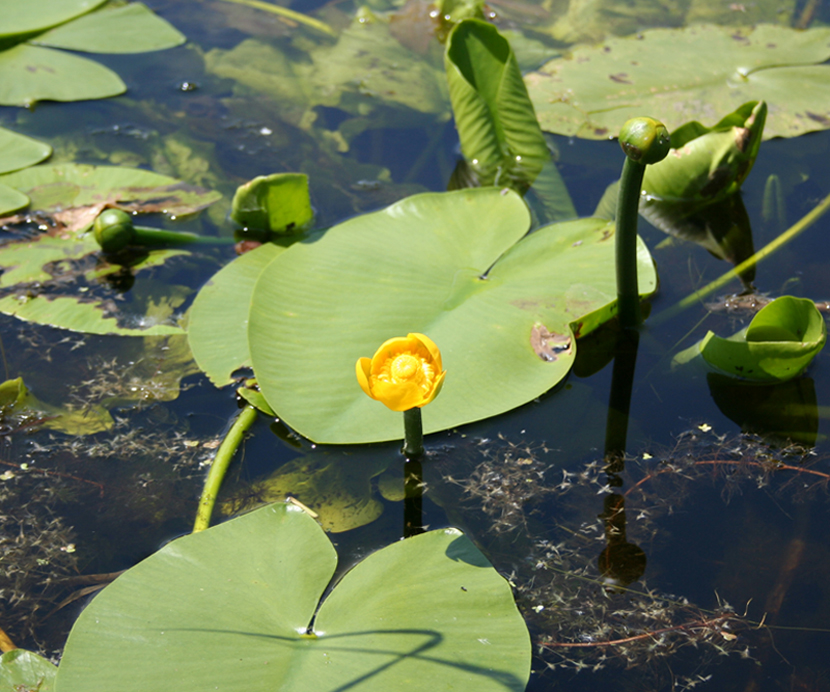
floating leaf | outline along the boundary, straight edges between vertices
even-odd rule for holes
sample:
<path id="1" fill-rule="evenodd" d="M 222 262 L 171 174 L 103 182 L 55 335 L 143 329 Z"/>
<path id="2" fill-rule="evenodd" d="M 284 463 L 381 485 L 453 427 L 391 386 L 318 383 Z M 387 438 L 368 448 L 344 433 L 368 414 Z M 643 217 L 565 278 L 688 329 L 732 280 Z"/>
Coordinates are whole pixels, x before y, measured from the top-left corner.
<path id="1" fill-rule="evenodd" d="M 95 62 L 73 54 L 26 44 L 22 44 L 0 52 L 0 105 L 29 107 L 40 100 L 71 101 L 106 98 L 124 93 L 127 87 L 117 74 Z"/>
<path id="2" fill-rule="evenodd" d="M 46 659 L 32 652 L 21 649 L 15 649 L 0 655 L 0 692 L 52 692 L 57 671 L 57 667 Z"/>
<path id="3" fill-rule="evenodd" d="M 614 316 L 616 308 L 613 225 L 597 218 L 549 225 L 522 239 L 530 225 L 528 211 L 518 194 L 493 188 L 479 188 L 447 193 L 415 195 L 379 212 L 354 218 L 327 231 L 318 241 L 294 244 L 265 267 L 254 290 L 248 333 L 254 371 L 266 400 L 287 424 L 318 443 L 357 443 L 401 439 L 401 417 L 365 396 L 353 376 L 357 359 L 371 354 L 388 338 L 414 332 L 427 334 L 441 349 L 447 374 L 441 395 L 423 411 L 426 433 L 500 414 L 540 396 L 567 376 L 576 354 L 574 340 Z M 656 281 L 652 260 L 642 244 L 639 253 L 640 292 L 653 293 Z M 534 330 L 543 327 L 554 337 L 555 359 L 544 358 L 531 347 Z"/>
<path id="4" fill-rule="evenodd" d="M 823 317 L 811 300 L 784 296 L 771 302 L 757 313 L 748 327 L 727 339 L 719 337 L 709 331 L 702 341 L 676 356 L 675 361 L 679 363 L 686 362 L 700 354 L 710 366 L 734 377 L 763 382 L 786 381 L 798 375 L 804 370 L 823 347 L 826 340 L 826 325 Z"/>
<path id="5" fill-rule="evenodd" d="M 39 31 L 61 24 L 86 13 L 105 3 L 108 0 L 27 0 L 23 2 L 12 1 L 3 3 L 3 22 L 0 31 L 0 38 L 5 38 L 24 35 Z"/>
<path id="6" fill-rule="evenodd" d="M 27 206 L 30 200 L 26 195 L 6 185 L 0 183 L 0 216 L 10 214 Z"/>
<path id="7" fill-rule="evenodd" d="M 196 362 L 214 384 L 220 387 L 232 382 L 232 373 L 240 368 L 250 365 L 247 330 L 251 298 L 255 284 L 265 266 L 286 248 L 270 243 L 266 243 L 252 251 L 244 254 L 224 267 L 201 289 L 188 313 L 188 338 Z"/>
<path id="8" fill-rule="evenodd" d="M 766 101 L 770 108 L 764 137 L 790 137 L 830 127 L 830 66 L 820 64 L 830 58 L 830 28 L 818 28 L 802 31 L 771 25 L 743 28 L 696 25 L 681 29 L 655 29 L 625 38 L 611 38 L 602 45 L 575 48 L 568 57 L 554 60 L 525 78 L 543 130 L 592 139 L 605 139 L 616 134 L 627 119 L 649 112 L 663 121 L 671 132 L 690 120 L 710 121 L 715 113 L 729 112 L 747 101 Z"/>
<path id="9" fill-rule="evenodd" d="M 239 187 L 233 197 L 231 219 L 245 228 L 265 230 L 276 233 L 298 233 L 314 219 L 310 200 L 307 175 L 299 173 L 278 173 L 267 176 L 259 176 Z"/>
<path id="10" fill-rule="evenodd" d="M 0 127 L 0 151 L 2 155 L 0 159 L 0 174 L 24 168 L 40 162 L 51 155 L 52 148 L 47 144 Z"/>
<path id="11" fill-rule="evenodd" d="M 472 543 L 456 529 L 437 530 L 396 542 L 364 559 L 341 579 L 320 606 L 319 602 L 336 569 L 336 552 L 316 522 L 297 506 L 279 503 L 172 542 L 106 587 L 82 612 L 70 634 L 58 672 L 57 685 L 61 692 L 100 690 L 143 692 L 183 684 L 193 692 L 221 689 L 243 689 L 255 692 L 286 689 L 322 692 L 346 688 L 367 691 L 406 690 L 415 686 L 437 692 L 466 689 L 497 692 L 524 690 L 530 673 L 530 644 L 526 627 L 514 604 L 510 588 Z"/>
<path id="12" fill-rule="evenodd" d="M 27 43 L 6 43 L 11 46 L 0 52 L 0 104 L 29 107 L 39 100 L 72 101 L 110 97 L 126 92 L 126 87 L 118 75 L 102 65 L 76 55 L 42 46 L 55 46 L 72 50 L 115 53 L 131 53 L 177 46 L 186 39 L 165 21 L 154 15 L 141 3 L 85 14 L 103 3 L 99 0 L 27 0 L 23 2 L 4 3 L 4 25 L 0 35 L 19 40 L 32 39 Z M 51 27 L 58 27 L 39 36 L 31 36 Z"/>
<path id="13" fill-rule="evenodd" d="M 44 164 L 0 176 L 0 182 L 27 194 L 32 200 L 32 208 L 41 211 L 50 211 L 89 206 L 99 209 L 106 205 L 116 205 L 129 211 L 164 212 L 177 217 L 196 213 L 221 198 L 221 193 L 206 190 L 157 173 L 128 167 L 100 166 L 67 163 L 63 164 Z"/>
<path id="14" fill-rule="evenodd" d="M 371 479 L 384 472 L 391 463 L 397 461 L 395 455 L 386 454 L 380 457 L 363 456 L 356 458 L 351 455 L 332 453 L 317 453 L 289 461 L 265 480 L 257 481 L 222 505 L 222 511 L 227 514 L 235 514 L 266 503 L 282 502 L 290 495 L 315 512 L 324 530 L 336 533 L 354 529 L 376 520 L 383 513 L 383 504 L 373 495 Z"/>
<path id="15" fill-rule="evenodd" d="M 147 52 L 165 49 L 180 45 L 186 41 L 186 37 L 167 22 L 153 13 L 142 2 L 135 2 L 121 7 L 107 8 L 86 15 L 42 34 L 31 40 L 33 44 L 76 51 L 114 54 Z"/>

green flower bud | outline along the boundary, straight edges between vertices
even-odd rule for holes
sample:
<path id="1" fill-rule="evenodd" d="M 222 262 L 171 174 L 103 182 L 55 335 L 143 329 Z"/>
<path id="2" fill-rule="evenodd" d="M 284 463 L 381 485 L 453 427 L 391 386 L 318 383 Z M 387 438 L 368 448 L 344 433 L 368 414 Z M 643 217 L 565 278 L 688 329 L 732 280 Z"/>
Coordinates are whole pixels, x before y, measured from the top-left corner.
<path id="1" fill-rule="evenodd" d="M 135 241 L 135 231 L 130 215 L 121 210 L 112 208 L 105 210 L 98 215 L 93 224 L 94 237 L 105 253 L 116 253 L 125 249 Z"/>
<path id="2" fill-rule="evenodd" d="M 647 117 L 639 117 L 628 120 L 621 129 L 619 137 L 620 144 L 627 157 L 636 162 L 644 165 L 657 163 L 666 157 L 670 149 L 671 143 L 670 136 L 665 126 L 657 120 Z"/>

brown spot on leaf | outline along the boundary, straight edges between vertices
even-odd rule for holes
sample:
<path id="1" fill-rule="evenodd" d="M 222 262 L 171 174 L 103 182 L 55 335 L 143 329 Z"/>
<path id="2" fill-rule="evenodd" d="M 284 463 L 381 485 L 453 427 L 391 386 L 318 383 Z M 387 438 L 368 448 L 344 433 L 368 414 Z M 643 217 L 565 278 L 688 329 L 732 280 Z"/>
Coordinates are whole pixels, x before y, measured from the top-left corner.
<path id="1" fill-rule="evenodd" d="M 830 118 L 827 117 L 820 114 L 816 114 L 805 110 L 805 114 L 808 118 L 825 126 L 830 127 Z"/>
<path id="2" fill-rule="evenodd" d="M 530 340 L 530 344 L 534 351 L 543 361 L 550 362 L 556 361 L 560 355 L 570 355 L 572 352 L 572 338 L 566 334 L 560 334 L 549 332 L 547 328 L 540 323 L 536 323 L 531 331 Z"/>
<path id="3" fill-rule="evenodd" d="M 742 153 L 746 151 L 751 139 L 752 132 L 749 129 L 741 127 L 734 127 L 735 142 L 736 146 Z"/>
<path id="4" fill-rule="evenodd" d="M 628 77 L 627 73 L 617 73 L 619 74 L 609 75 L 609 78 L 613 81 L 617 83 L 632 84 Z"/>

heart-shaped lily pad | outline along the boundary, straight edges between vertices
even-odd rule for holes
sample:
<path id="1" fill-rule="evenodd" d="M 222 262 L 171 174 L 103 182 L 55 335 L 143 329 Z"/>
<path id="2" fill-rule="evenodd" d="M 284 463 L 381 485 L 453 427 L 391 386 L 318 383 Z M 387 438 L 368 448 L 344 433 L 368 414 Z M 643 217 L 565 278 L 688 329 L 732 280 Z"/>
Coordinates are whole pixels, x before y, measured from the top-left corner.
<path id="1" fill-rule="evenodd" d="M 468 689 L 490 692 L 523 691 L 529 677 L 530 645 L 527 629 L 513 602 L 510 587 L 468 539 L 456 529 L 437 530 L 399 541 L 373 554 L 348 572 L 319 606 L 320 599 L 334 573 L 337 553 L 313 518 L 294 505 L 278 503 L 207 530 L 178 539 L 133 568 L 101 592 L 81 614 L 68 639 L 56 682 L 61 692 L 104 690 L 139 692 L 184 686 L 192 692 L 223 690 L 332 692 L 347 689 L 374 691 L 428 689 L 435 692 Z"/>
<path id="2" fill-rule="evenodd" d="M 402 438 L 402 417 L 365 396 L 353 375 L 359 357 L 371 356 L 384 340 L 414 332 L 426 334 L 441 350 L 447 375 L 441 395 L 423 411 L 426 433 L 493 416 L 533 400 L 564 379 L 574 362 L 577 338 L 611 318 L 616 312 L 613 225 L 602 219 L 583 219 L 546 226 L 525 237 L 531 219 L 519 195 L 491 187 L 444 193 L 428 193 L 407 198 L 382 211 L 357 217 L 327 231 L 319 240 L 296 243 L 265 267 L 253 292 L 248 333 L 252 363 L 262 393 L 282 420 L 313 441 L 329 443 L 364 443 Z M 639 257 L 640 294 L 650 295 L 657 285 L 651 257 L 641 243 Z"/>
<path id="3" fill-rule="evenodd" d="M 524 78 L 543 130 L 592 139 L 605 139 L 616 135 L 625 121 L 648 112 L 661 120 L 671 132 L 692 119 L 710 123 L 718 114 L 730 112 L 746 101 L 766 101 L 770 108 L 764 137 L 790 137 L 830 127 L 830 65 L 822 65 L 830 56 L 830 28 L 818 28 L 802 31 L 764 23 L 752 29 L 698 24 L 681 29 L 655 29 L 624 38 L 613 38 L 600 45 L 576 47 L 569 56 L 553 60 Z"/>

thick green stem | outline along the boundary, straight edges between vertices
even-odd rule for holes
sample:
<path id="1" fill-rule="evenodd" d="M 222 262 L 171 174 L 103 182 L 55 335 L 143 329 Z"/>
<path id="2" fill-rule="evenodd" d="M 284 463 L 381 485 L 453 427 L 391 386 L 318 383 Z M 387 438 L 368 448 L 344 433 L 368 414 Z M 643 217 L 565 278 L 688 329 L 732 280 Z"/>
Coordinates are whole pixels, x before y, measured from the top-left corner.
<path id="1" fill-rule="evenodd" d="M 139 246 L 200 244 L 217 245 L 232 244 L 236 241 L 232 238 L 226 238 L 202 236 L 187 232 L 179 232 L 153 228 L 143 227 L 134 227 L 135 233 L 133 244 Z"/>
<path id="2" fill-rule="evenodd" d="M 208 528 L 217 496 L 230 463 L 246 432 L 253 424 L 257 416 L 257 409 L 247 404 L 238 415 L 219 448 L 208 473 L 200 500 L 194 525 L 193 532 L 198 532 Z"/>
<path id="3" fill-rule="evenodd" d="M 404 411 L 404 423 L 405 431 L 404 444 L 402 452 L 407 459 L 412 460 L 420 459 L 424 453 L 421 409 L 417 407 Z"/>
<path id="4" fill-rule="evenodd" d="M 627 121 L 620 130 L 619 143 L 626 156 L 620 182 L 616 215 L 616 270 L 619 322 L 624 329 L 640 327 L 641 319 L 637 270 L 637 236 L 638 212 L 645 166 L 657 163 L 665 158 L 670 148 L 670 136 L 664 125 L 652 118 L 638 117 Z"/>
<path id="5" fill-rule="evenodd" d="M 623 328 L 636 328 L 641 324 L 641 318 L 637 268 L 637 238 L 638 210 L 645 165 L 635 161 L 627 156 L 623 166 L 619 189 L 616 217 L 616 271 L 619 321 Z"/>

